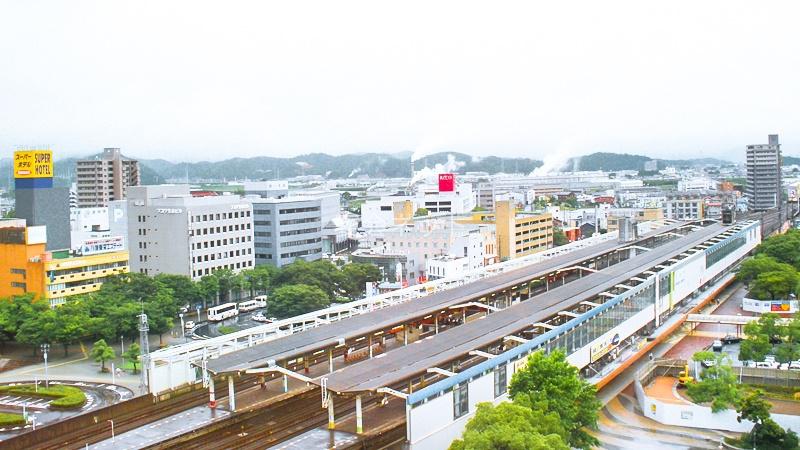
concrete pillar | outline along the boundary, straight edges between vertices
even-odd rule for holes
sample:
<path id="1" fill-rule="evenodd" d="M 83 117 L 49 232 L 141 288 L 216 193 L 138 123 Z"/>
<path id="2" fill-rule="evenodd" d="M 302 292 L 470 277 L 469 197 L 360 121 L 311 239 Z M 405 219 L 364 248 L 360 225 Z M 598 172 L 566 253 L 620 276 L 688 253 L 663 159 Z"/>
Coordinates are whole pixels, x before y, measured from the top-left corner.
<path id="1" fill-rule="evenodd" d="M 437 313 L 434 315 L 435 319 L 435 334 L 438 334 L 439 329 L 438 318 L 439 313 Z"/>
<path id="2" fill-rule="evenodd" d="M 362 408 L 361 397 L 359 394 L 356 398 L 356 434 L 363 434 L 363 423 Z"/>
<path id="3" fill-rule="evenodd" d="M 368 350 L 369 358 L 371 359 L 373 356 L 373 336 L 371 333 L 368 338 Z"/>
<path id="4" fill-rule="evenodd" d="M 214 380 L 212 376 L 209 374 L 209 404 L 211 408 L 216 408 L 215 390 Z"/>
<path id="5" fill-rule="evenodd" d="M 335 429 L 335 421 L 334 408 L 333 393 L 329 393 L 328 400 L 328 429 L 333 430 Z"/>
<path id="6" fill-rule="evenodd" d="M 329 373 L 332 373 L 334 369 L 333 360 L 333 348 L 329 348 L 328 352 L 329 360 Z"/>
<path id="7" fill-rule="evenodd" d="M 236 407 L 235 400 L 235 394 L 234 381 L 233 376 L 228 376 L 228 384 L 229 404 L 229 408 L 232 412 L 235 411 Z"/>
<path id="8" fill-rule="evenodd" d="M 288 377 L 285 373 L 283 376 L 283 389 L 284 393 L 288 392 Z"/>
<path id="9" fill-rule="evenodd" d="M 405 324 L 403 326 L 403 332 L 404 346 L 408 344 L 408 326 L 409 325 Z"/>
<path id="10" fill-rule="evenodd" d="M 304 365 L 304 373 L 307 374 L 309 373 L 309 359 L 306 354 L 303 359 Z"/>

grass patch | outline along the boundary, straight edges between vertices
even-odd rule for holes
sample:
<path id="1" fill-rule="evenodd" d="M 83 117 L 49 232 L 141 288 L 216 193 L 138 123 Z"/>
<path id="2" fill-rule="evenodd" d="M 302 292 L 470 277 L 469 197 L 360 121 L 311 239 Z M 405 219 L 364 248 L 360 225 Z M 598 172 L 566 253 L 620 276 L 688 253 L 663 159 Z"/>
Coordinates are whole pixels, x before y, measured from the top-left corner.
<path id="1" fill-rule="evenodd" d="M 800 393 L 800 387 L 792 387 L 768 385 L 748 384 L 743 386 L 744 392 L 745 395 L 750 392 L 756 389 L 760 389 L 764 391 L 765 397 L 782 400 L 796 401 L 795 394 Z"/>
<path id="2" fill-rule="evenodd" d="M 218 328 L 218 332 L 223 335 L 229 334 L 238 331 L 238 329 L 232 326 L 221 326 Z"/>
<path id="3" fill-rule="evenodd" d="M 0 386 L 0 393 L 6 393 L 10 394 L 53 399 L 49 404 L 50 407 L 56 409 L 69 409 L 78 408 L 84 405 L 87 399 L 85 393 L 76 387 L 61 385 L 53 385 L 48 388 L 39 386 L 38 391 L 35 386 L 31 384 L 26 385 Z"/>
<path id="4" fill-rule="evenodd" d="M 24 425 L 25 421 L 22 414 L 8 413 L 0 413 L 0 426 L 7 426 Z"/>

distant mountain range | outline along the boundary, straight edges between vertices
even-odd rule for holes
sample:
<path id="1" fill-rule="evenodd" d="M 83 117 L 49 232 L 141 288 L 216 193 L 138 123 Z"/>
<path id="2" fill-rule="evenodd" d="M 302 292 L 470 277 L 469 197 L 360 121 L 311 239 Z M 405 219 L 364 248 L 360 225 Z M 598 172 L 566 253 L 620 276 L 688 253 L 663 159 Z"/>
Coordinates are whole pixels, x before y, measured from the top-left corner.
<path id="1" fill-rule="evenodd" d="M 180 181 L 187 178 L 192 181 L 207 180 L 275 179 L 306 175 L 320 175 L 330 178 L 345 178 L 366 175 L 373 177 L 409 177 L 411 172 L 411 153 L 401 152 L 391 155 L 374 153 L 354 154 L 335 156 L 317 153 L 285 158 L 269 157 L 234 158 L 215 162 L 176 163 L 160 159 L 140 159 L 142 184 L 158 184 L 169 180 Z M 520 173 L 529 173 L 543 164 L 540 160 L 528 158 L 475 157 L 457 152 L 442 152 L 426 156 L 414 162 L 415 170 L 440 165 L 455 172 Z M 654 158 L 638 155 L 599 152 L 567 160 L 562 170 L 602 170 L 607 171 L 630 170 L 642 170 L 646 162 Z M 68 185 L 74 178 L 75 161 L 80 158 L 66 158 L 55 161 L 56 185 Z M 680 160 L 658 160 L 659 169 L 669 166 L 686 167 L 709 165 L 728 165 L 732 162 L 711 158 Z M 11 158 L 0 159 L 0 187 L 6 187 L 11 177 Z M 800 158 L 784 156 L 784 164 L 800 164 Z"/>

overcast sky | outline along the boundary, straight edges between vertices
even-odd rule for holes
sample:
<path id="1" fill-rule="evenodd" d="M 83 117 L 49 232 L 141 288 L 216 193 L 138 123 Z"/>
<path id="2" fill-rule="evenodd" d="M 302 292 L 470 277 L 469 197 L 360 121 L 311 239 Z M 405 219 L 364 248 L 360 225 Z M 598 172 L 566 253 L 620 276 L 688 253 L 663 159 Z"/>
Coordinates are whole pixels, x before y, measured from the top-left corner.
<path id="1" fill-rule="evenodd" d="M 745 144 L 766 142 L 768 133 L 780 133 L 785 154 L 800 154 L 800 1 L 586 1 L 497 2 L 277 1 L 0 1 L 0 156 L 8 156 L 15 147 L 48 144 L 61 156 L 91 154 L 105 147 L 121 147 L 127 155 L 175 160 L 215 160 L 236 156 L 283 156 L 311 153 L 459 151 L 477 155 L 525 156 L 542 159 L 549 154 L 576 155 L 599 151 L 639 153 L 655 157 L 719 156 L 742 160 Z"/>

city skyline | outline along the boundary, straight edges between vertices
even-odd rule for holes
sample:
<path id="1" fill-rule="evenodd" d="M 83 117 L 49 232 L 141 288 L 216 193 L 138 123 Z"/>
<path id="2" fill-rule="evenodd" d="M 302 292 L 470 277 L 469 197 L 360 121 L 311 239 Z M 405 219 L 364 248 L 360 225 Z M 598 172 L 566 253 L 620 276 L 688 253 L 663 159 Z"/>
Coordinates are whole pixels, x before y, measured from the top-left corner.
<path id="1" fill-rule="evenodd" d="M 577 156 L 598 151 L 641 154 L 657 158 L 744 156 L 743 146 L 761 141 L 765 134 L 781 134 L 786 155 L 797 154 L 798 88 L 791 78 L 800 61 L 791 43 L 800 40 L 791 22 L 799 7 L 789 1 L 768 6 L 714 2 L 691 5 L 691 16 L 681 7 L 644 5 L 636 3 L 533 6 L 521 3 L 491 10 L 461 3 L 409 4 L 398 10 L 370 3 L 317 6 L 244 4 L 218 10 L 205 3 L 116 5 L 89 2 L 66 5 L 56 3 L 3 5 L 0 17 L 0 56 L 11 69 L 0 73 L 1 114 L 0 149 L 47 143 L 64 156 L 83 156 L 105 147 L 120 147 L 136 158 L 182 161 L 216 160 L 237 156 L 291 156 L 316 152 L 332 154 L 413 152 L 417 155 L 449 151 L 476 155 L 518 156 L 541 159 L 550 154 Z M 37 23 L 36 33 L 29 33 L 31 23 Z"/>

